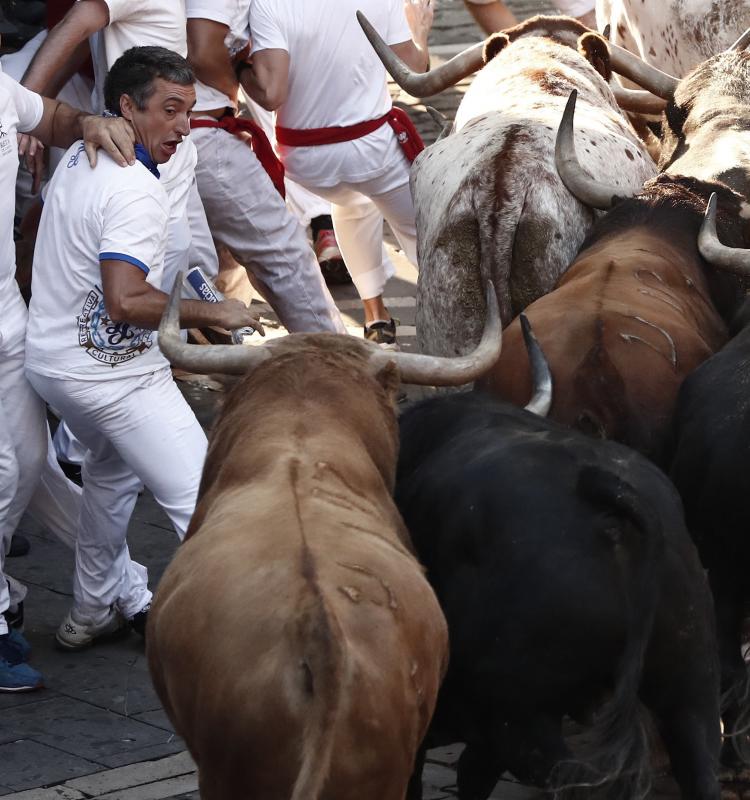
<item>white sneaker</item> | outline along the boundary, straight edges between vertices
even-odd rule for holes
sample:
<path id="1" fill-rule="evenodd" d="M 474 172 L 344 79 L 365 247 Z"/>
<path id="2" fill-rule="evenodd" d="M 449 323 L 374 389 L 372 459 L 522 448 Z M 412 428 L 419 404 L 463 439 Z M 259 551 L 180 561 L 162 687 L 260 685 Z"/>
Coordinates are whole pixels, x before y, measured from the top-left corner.
<path id="1" fill-rule="evenodd" d="M 75 616 L 75 611 L 72 609 L 60 625 L 55 636 L 57 645 L 63 649 L 70 650 L 78 650 L 90 646 L 97 639 L 109 637 L 121 632 L 127 632 L 126 621 L 118 611 L 111 609 L 105 621 L 99 624 L 85 623 L 79 622 Z"/>

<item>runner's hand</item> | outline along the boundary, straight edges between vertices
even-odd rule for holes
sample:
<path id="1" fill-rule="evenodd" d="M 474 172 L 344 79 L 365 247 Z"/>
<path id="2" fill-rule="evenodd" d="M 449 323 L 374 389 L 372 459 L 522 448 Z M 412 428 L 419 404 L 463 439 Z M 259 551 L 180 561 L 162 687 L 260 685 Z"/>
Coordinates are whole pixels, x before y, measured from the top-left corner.
<path id="1" fill-rule="evenodd" d="M 122 167 L 136 163 L 134 150 L 135 134 L 129 122 L 119 117 L 104 117 L 92 115 L 86 115 L 82 121 L 82 132 L 86 152 L 91 168 L 95 167 L 97 160 L 97 149 L 101 147 Z"/>
<path id="2" fill-rule="evenodd" d="M 44 172 L 44 152 L 45 146 L 39 139 L 29 134 L 20 134 L 18 137 L 18 148 L 19 158 L 25 159 L 26 166 L 32 176 L 32 194 L 37 194 L 39 190 L 40 185 Z"/>
<path id="3" fill-rule="evenodd" d="M 219 314 L 219 319 L 218 324 L 230 331 L 245 327 L 250 327 L 262 335 L 265 335 L 263 327 L 259 320 L 253 315 L 248 307 L 240 301 L 235 299 L 227 299 L 217 304 L 216 308 Z"/>
<path id="4" fill-rule="evenodd" d="M 404 9 L 407 22 L 411 31 L 413 40 L 417 46 L 422 49 L 426 49 L 429 34 L 433 24 L 434 8 L 433 0 L 404 0 Z"/>

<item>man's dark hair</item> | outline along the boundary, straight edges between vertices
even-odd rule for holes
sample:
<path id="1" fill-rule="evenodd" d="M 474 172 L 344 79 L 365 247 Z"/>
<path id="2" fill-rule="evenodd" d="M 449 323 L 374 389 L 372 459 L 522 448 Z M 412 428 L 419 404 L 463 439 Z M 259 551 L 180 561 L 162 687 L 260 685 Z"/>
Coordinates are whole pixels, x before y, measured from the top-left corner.
<path id="1" fill-rule="evenodd" d="M 187 60 L 175 52 L 159 46 L 143 46 L 128 49 L 115 61 L 106 77 L 104 88 L 105 108 L 112 113 L 120 115 L 120 99 L 123 94 L 128 94 L 139 110 L 144 110 L 148 100 L 155 90 L 154 82 L 157 78 L 182 85 L 191 85 L 196 80 L 193 71 Z"/>

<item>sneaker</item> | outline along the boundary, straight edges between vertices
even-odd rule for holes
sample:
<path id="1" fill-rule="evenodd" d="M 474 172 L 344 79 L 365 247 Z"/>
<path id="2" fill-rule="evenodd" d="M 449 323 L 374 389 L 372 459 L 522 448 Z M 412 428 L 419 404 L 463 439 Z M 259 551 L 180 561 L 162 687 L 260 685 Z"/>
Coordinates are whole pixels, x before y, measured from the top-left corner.
<path id="1" fill-rule="evenodd" d="M 42 688 L 43 684 L 42 675 L 24 662 L 12 664 L 0 656 L 0 692 L 19 692 L 30 691 Z"/>
<path id="2" fill-rule="evenodd" d="M 30 550 L 30 542 L 28 538 L 18 533 L 14 533 L 11 539 L 11 543 L 10 548 L 7 554 L 7 557 L 19 557 L 27 555 Z"/>
<path id="3" fill-rule="evenodd" d="M 382 348 L 388 350 L 399 350 L 396 338 L 396 327 L 397 321 L 393 318 L 389 320 L 376 320 L 364 326 L 364 338 L 369 341 L 373 342 Z"/>
<path id="4" fill-rule="evenodd" d="M 31 651 L 31 646 L 22 634 L 17 629 L 11 629 L 9 633 L 4 635 L 0 635 L 0 658 L 2 658 L 12 665 L 27 661 Z"/>
<path id="5" fill-rule="evenodd" d="M 111 608 L 107 619 L 98 625 L 80 622 L 76 619 L 74 610 L 72 608 L 59 627 L 55 636 L 57 645 L 62 649 L 74 651 L 88 647 L 96 640 L 106 639 L 128 631 L 125 619 L 115 610 Z"/>
<path id="6" fill-rule="evenodd" d="M 351 283 L 352 281 L 338 246 L 334 231 L 330 229 L 318 230 L 314 238 L 313 248 L 324 278 L 327 284 L 335 284 L 339 285 Z"/>
<path id="7" fill-rule="evenodd" d="M 16 605 L 15 610 L 9 609 L 4 612 L 4 614 L 8 627 L 12 629 L 23 630 L 24 622 L 24 607 L 23 600 Z"/>
<path id="8" fill-rule="evenodd" d="M 129 621 L 130 627 L 143 638 L 146 639 L 146 629 L 149 611 L 150 611 L 151 606 L 149 602 L 144 608 L 133 616 Z"/>

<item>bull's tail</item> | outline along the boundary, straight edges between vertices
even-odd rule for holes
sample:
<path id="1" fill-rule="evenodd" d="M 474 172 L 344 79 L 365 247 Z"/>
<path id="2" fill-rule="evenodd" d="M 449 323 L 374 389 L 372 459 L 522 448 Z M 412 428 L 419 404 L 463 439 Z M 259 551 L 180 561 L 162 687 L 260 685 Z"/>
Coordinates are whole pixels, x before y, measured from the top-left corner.
<path id="1" fill-rule="evenodd" d="M 553 777 L 554 796 L 572 800 L 606 800 L 643 800 L 649 792 L 651 779 L 648 736 L 645 715 L 638 696 L 645 653 L 651 633 L 658 599 L 658 573 L 661 566 L 664 541 L 658 519 L 643 503 L 634 490 L 615 475 L 595 467 L 589 467 L 580 474 L 578 492 L 591 502 L 613 510 L 633 524 L 636 533 L 621 548 L 613 542 L 623 555 L 616 555 L 628 589 L 629 619 L 626 645 L 617 671 L 613 695 L 598 715 L 590 732 L 589 743 L 574 761 L 559 765 Z"/>
<path id="2" fill-rule="evenodd" d="M 298 641 L 302 656 L 295 668 L 299 670 L 297 678 L 301 687 L 302 699 L 302 713 L 305 719 L 304 734 L 299 771 L 290 800 L 318 800 L 330 772 L 337 719 L 340 713 L 342 696 L 347 678 L 347 657 L 344 636 L 338 621 L 314 578 L 307 588 L 312 590 L 299 614 L 297 622 Z"/>

